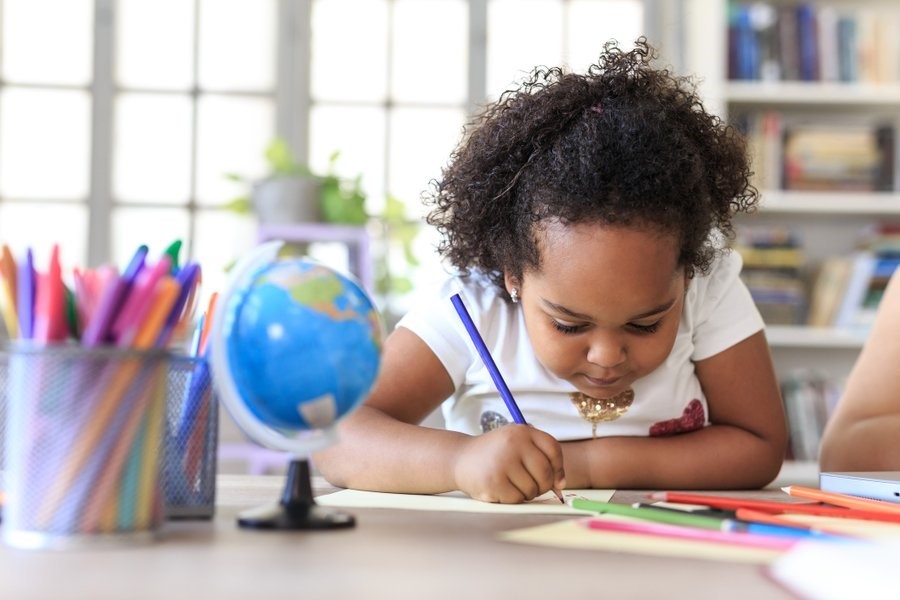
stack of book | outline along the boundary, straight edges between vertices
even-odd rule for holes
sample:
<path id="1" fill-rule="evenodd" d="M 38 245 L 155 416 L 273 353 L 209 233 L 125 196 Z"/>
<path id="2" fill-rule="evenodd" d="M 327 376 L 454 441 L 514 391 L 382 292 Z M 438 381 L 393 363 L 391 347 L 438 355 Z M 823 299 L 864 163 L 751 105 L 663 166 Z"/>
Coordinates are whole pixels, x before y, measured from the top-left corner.
<path id="1" fill-rule="evenodd" d="M 790 325 L 802 324 L 805 315 L 806 293 L 802 273 L 805 261 L 803 249 L 797 237 L 793 232 L 780 228 L 759 227 L 742 229 L 734 248 L 741 255 L 744 264 L 741 276 L 767 324 Z"/>
<path id="2" fill-rule="evenodd" d="M 734 117 L 734 124 L 747 138 L 756 184 L 761 189 L 781 189 L 793 191 L 865 192 L 894 190 L 897 186 L 895 171 L 896 143 L 895 126 L 891 123 L 850 121 L 846 119 L 831 119 L 826 122 L 811 122 L 807 119 L 772 111 L 740 113 Z"/>
<path id="3" fill-rule="evenodd" d="M 790 190 L 845 191 L 888 191 L 894 188 L 894 150 L 895 138 L 893 125 L 835 124 L 798 124 L 785 127 L 783 134 L 783 189 Z"/>

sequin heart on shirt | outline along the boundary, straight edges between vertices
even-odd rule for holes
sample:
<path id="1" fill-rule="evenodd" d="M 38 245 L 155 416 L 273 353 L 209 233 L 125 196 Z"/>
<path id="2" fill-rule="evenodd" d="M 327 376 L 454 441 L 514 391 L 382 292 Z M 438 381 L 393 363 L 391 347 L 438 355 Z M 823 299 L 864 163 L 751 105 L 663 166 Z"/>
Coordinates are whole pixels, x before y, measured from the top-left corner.
<path id="1" fill-rule="evenodd" d="M 691 431 L 697 430 L 703 427 L 705 420 L 705 413 L 701 402 L 697 399 L 693 399 L 688 404 L 682 413 L 681 417 L 658 422 L 652 425 L 649 430 L 649 436 L 653 437 L 674 435 Z"/>

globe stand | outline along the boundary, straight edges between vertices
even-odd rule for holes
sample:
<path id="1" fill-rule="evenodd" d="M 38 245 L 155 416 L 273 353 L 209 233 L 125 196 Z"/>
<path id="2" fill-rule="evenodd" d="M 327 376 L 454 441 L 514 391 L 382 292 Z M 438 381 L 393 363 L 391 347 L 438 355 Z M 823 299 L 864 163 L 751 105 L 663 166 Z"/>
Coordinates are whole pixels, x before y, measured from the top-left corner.
<path id="1" fill-rule="evenodd" d="M 351 515 L 343 512 L 327 510 L 316 504 L 312 492 L 309 462 L 305 459 L 294 459 L 290 462 L 284 490 L 279 503 L 260 507 L 242 512 L 238 517 L 239 527 L 259 529 L 300 530 L 318 530 L 355 527 L 355 518 Z"/>

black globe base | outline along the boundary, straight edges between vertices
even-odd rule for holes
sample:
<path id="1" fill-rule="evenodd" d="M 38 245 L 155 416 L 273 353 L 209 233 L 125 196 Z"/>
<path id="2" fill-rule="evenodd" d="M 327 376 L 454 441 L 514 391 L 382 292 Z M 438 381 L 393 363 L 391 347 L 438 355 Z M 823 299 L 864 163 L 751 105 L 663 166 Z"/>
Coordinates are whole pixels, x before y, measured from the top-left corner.
<path id="1" fill-rule="evenodd" d="M 312 493 L 311 480 L 308 461 L 303 459 L 294 459 L 290 463 L 284 490 L 280 502 L 244 511 L 238 515 L 238 525 L 244 528 L 282 530 L 322 530 L 355 527 L 355 518 L 350 514 L 326 509 L 316 504 Z"/>

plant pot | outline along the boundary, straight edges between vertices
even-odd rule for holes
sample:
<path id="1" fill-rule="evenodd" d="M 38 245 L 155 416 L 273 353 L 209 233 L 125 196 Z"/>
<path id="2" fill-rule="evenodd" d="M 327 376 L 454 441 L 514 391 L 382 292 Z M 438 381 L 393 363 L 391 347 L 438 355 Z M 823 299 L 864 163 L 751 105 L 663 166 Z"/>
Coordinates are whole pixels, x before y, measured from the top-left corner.
<path id="1" fill-rule="evenodd" d="M 321 204 L 321 183 L 318 179 L 307 177 L 278 177 L 261 181 L 253 186 L 252 200 L 253 208 L 261 225 L 272 224 L 318 222 L 322 221 Z"/>

